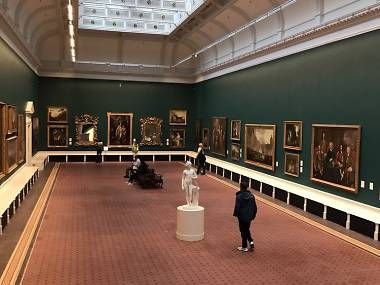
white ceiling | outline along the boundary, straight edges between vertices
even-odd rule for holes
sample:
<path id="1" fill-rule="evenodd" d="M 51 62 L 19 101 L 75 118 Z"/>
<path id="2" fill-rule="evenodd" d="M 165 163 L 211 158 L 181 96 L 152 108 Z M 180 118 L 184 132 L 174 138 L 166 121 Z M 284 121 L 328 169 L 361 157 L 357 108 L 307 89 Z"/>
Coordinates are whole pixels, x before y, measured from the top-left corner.
<path id="1" fill-rule="evenodd" d="M 0 0 L 0 33 L 41 76 L 62 76 L 118 79 L 129 78 L 140 80 L 183 82 L 192 82 L 211 73 L 220 74 L 221 70 L 235 71 L 232 67 L 254 60 L 259 63 L 258 58 L 270 59 L 269 55 L 278 54 L 280 50 L 286 50 L 293 46 L 330 34 L 330 38 L 325 40 L 326 43 L 339 39 L 339 31 L 371 21 L 371 27 L 365 29 L 347 32 L 344 37 L 380 28 L 380 0 L 299 0 L 289 6 L 261 19 L 267 13 L 287 1 L 283 0 L 208 0 L 194 13 L 168 35 L 126 33 L 105 31 L 97 31 L 78 29 L 78 0 L 73 0 L 74 12 L 76 63 L 72 63 L 70 54 L 67 9 L 68 0 Z M 258 18 L 256 23 L 237 33 L 233 31 Z"/>

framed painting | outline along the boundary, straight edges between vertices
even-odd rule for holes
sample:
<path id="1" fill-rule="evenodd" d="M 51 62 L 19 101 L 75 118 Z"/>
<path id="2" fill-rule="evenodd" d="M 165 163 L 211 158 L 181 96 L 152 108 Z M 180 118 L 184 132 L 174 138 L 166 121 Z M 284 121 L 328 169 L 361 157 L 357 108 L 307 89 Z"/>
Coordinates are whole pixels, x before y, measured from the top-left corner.
<path id="1" fill-rule="evenodd" d="M 231 120 L 231 140 L 240 140 L 241 128 L 241 121 L 239 120 Z"/>
<path id="2" fill-rule="evenodd" d="M 35 116 L 35 117 L 32 118 L 32 142 L 33 154 L 36 151 L 39 145 L 39 118 Z"/>
<path id="3" fill-rule="evenodd" d="M 284 124 L 284 149 L 302 150 L 302 121 L 285 121 Z"/>
<path id="4" fill-rule="evenodd" d="M 7 132 L 8 134 L 12 134 L 17 132 L 17 113 L 16 106 L 11 105 L 7 105 Z"/>
<path id="5" fill-rule="evenodd" d="M 133 113 L 115 113 L 107 112 L 108 122 L 108 132 L 107 136 L 108 140 L 108 147 L 128 147 L 132 145 L 132 131 L 133 117 Z"/>
<path id="6" fill-rule="evenodd" d="M 68 121 L 68 112 L 67 107 L 63 107 L 49 106 L 48 109 L 48 120 L 47 118 L 48 123 L 56 123 L 54 124 L 67 123 Z"/>
<path id="7" fill-rule="evenodd" d="M 187 111 L 185 110 L 170 110 L 169 113 L 169 124 L 172 125 L 186 125 L 187 123 Z"/>
<path id="8" fill-rule="evenodd" d="M 18 117 L 18 126 L 17 147 L 17 159 L 18 163 L 22 163 L 25 159 L 25 123 L 24 116 L 23 114 L 19 114 Z"/>
<path id="9" fill-rule="evenodd" d="M 203 147 L 204 149 L 208 149 L 209 147 L 209 129 L 207 128 L 203 128 L 202 131 L 202 141 Z"/>
<path id="10" fill-rule="evenodd" d="M 195 123 L 195 140 L 197 145 L 200 142 L 202 142 L 201 121 L 200 119 L 197 119 Z"/>
<path id="11" fill-rule="evenodd" d="M 211 127 L 212 125 L 211 134 L 212 139 L 211 148 L 211 152 L 222 156 L 226 156 L 226 134 L 227 122 L 227 118 L 223 117 L 213 117 L 211 120 Z"/>
<path id="12" fill-rule="evenodd" d="M 325 184 L 342 189 L 349 192 L 357 193 L 359 182 L 359 170 L 360 148 L 361 126 L 357 125 L 334 125 L 312 124 L 311 171 L 311 180 L 320 183 Z"/>
<path id="13" fill-rule="evenodd" d="M 17 136 L 12 136 L 14 137 L 7 138 L 6 141 L 6 152 L 5 150 L 6 156 L 6 173 L 8 173 L 15 169 L 17 166 Z"/>
<path id="14" fill-rule="evenodd" d="M 247 124 L 245 126 L 245 145 L 244 160 L 246 163 L 274 171 L 275 167 L 275 149 L 276 129 L 275 125 L 248 124 Z"/>
<path id="15" fill-rule="evenodd" d="M 0 102 L 0 178 L 4 176 L 5 174 L 5 148 L 5 136 L 7 132 L 7 120 L 6 113 L 7 105 L 4 103 Z"/>
<path id="16" fill-rule="evenodd" d="M 161 118 L 153 117 L 149 117 L 145 118 L 141 118 L 140 120 L 141 130 L 141 140 L 140 144 L 143 145 L 162 145 L 162 124 L 163 120 Z"/>
<path id="17" fill-rule="evenodd" d="M 299 170 L 300 158 L 299 154 L 297 154 L 285 152 L 285 165 L 284 172 L 285 174 L 297 177 L 299 177 Z"/>
<path id="18" fill-rule="evenodd" d="M 231 159 L 234 160 L 239 161 L 240 159 L 240 144 L 234 143 L 232 143 L 231 146 Z"/>
<path id="19" fill-rule="evenodd" d="M 48 147 L 51 148 L 60 148 L 67 147 L 68 145 L 68 126 L 66 125 L 48 125 L 47 130 Z"/>
<path id="20" fill-rule="evenodd" d="M 170 147 L 179 148 L 184 148 L 185 146 L 185 129 L 170 129 L 169 142 Z"/>

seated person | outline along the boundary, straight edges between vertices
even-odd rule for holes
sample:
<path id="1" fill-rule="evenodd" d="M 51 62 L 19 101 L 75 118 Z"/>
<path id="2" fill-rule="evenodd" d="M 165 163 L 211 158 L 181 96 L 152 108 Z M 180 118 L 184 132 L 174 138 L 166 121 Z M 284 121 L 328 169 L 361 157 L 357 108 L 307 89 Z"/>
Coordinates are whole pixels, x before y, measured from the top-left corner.
<path id="1" fill-rule="evenodd" d="M 137 173 L 141 164 L 141 161 L 138 156 L 135 156 L 133 159 L 132 166 L 126 171 L 129 171 L 129 178 L 128 185 L 131 185 L 136 179 Z"/>

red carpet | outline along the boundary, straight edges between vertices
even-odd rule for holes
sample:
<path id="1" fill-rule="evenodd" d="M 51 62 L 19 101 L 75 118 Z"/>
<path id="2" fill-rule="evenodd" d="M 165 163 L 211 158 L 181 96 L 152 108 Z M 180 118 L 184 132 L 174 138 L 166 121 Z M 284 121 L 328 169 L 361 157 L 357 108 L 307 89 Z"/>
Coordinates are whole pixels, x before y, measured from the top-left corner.
<path id="1" fill-rule="evenodd" d="M 135 186 L 126 186 L 123 178 L 125 165 L 108 163 L 98 166 L 94 164 L 62 164 L 39 234 L 24 275 L 23 284 L 60 284 L 64 285 L 79 284 L 257 284 L 380 284 L 380 259 L 341 240 L 261 203 L 253 229 L 256 248 L 254 252 L 245 253 L 237 252 L 236 247 L 241 243 L 236 220 L 232 216 L 234 201 L 234 190 L 205 176 L 200 177 L 200 205 L 205 206 L 205 240 L 193 243 L 176 240 L 176 206 L 184 204 L 185 199 L 180 187 L 180 177 L 183 166 L 177 163 L 154 163 L 156 170 L 164 175 L 164 190 L 143 190 Z"/>

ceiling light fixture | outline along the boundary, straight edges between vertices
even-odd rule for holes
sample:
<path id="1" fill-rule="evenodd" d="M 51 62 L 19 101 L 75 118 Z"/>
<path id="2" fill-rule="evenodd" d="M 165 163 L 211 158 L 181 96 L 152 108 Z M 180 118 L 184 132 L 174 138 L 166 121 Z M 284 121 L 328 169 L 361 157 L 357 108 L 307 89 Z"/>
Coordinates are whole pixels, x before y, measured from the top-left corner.
<path id="1" fill-rule="evenodd" d="M 73 7 L 71 1 L 72 0 L 68 0 L 67 10 L 68 14 L 68 19 L 69 37 L 69 43 L 71 52 L 71 56 L 72 62 L 74 62 L 76 61 L 75 44 L 75 40 L 74 35 L 75 35 L 73 23 Z"/>
<path id="2" fill-rule="evenodd" d="M 228 39 L 258 23 L 279 12 L 289 6 L 294 4 L 298 1 L 296 0 L 290 0 L 270 10 L 266 13 L 254 19 L 246 24 L 231 32 L 227 34 L 221 38 L 201 49 L 197 51 L 191 55 L 177 62 L 173 67 L 175 67 L 189 60 L 197 55 L 204 52 L 209 49 L 223 42 Z"/>

